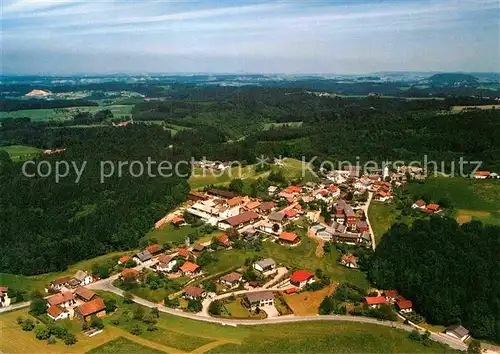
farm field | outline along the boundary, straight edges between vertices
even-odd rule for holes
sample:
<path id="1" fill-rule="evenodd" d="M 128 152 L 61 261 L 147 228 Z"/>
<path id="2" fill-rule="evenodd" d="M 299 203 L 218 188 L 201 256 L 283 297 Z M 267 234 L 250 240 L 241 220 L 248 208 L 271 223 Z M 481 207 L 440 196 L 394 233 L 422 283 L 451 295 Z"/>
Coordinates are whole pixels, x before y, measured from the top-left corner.
<path id="1" fill-rule="evenodd" d="M 287 304 L 292 310 L 295 315 L 303 316 L 310 315 L 314 315 L 318 314 L 318 310 L 320 305 L 324 298 L 334 292 L 335 288 L 335 285 L 331 285 L 318 291 L 310 292 L 304 292 L 297 294 L 283 295 L 284 298 Z"/>
<path id="2" fill-rule="evenodd" d="M 480 220 L 486 223 L 496 224 L 500 224 L 500 180 L 479 180 L 464 178 L 455 178 L 437 177 L 435 178 L 429 178 L 424 184 L 409 184 L 408 188 L 411 193 L 416 196 L 425 196 L 433 200 L 438 201 L 443 198 L 449 198 L 452 202 L 454 207 L 457 211 L 457 220 L 460 222 L 466 222 L 472 220 Z"/>
<path id="3" fill-rule="evenodd" d="M 500 107 L 500 105 L 475 105 L 473 106 L 453 106 L 451 109 L 451 111 L 455 113 L 463 111 L 463 110 L 474 109 L 488 110 L 493 109 L 499 109 Z"/>
<path id="4" fill-rule="evenodd" d="M 301 121 L 298 122 L 292 122 L 274 123 L 268 123 L 264 124 L 264 130 L 268 130 L 272 128 L 280 128 L 287 127 L 296 128 L 302 126 L 303 121 L 302 123 Z"/>
<path id="5" fill-rule="evenodd" d="M 289 180 L 302 177 L 302 161 L 291 158 L 285 158 L 282 160 L 283 166 L 272 165 L 270 171 L 255 172 L 256 165 L 249 165 L 241 168 L 235 167 L 229 169 L 223 172 L 217 172 L 213 173 L 209 170 L 204 170 L 200 168 L 195 168 L 192 175 L 188 181 L 192 189 L 201 189 L 207 185 L 216 184 L 229 184 L 232 179 L 240 178 L 244 180 L 247 179 L 254 179 L 267 177 L 271 171 L 277 171 L 281 170 L 284 176 Z M 310 175 L 310 173 L 306 171 L 306 175 Z"/>
<path id="6" fill-rule="evenodd" d="M 0 119 L 9 118 L 15 118 L 28 117 L 33 121 L 45 121 L 49 120 L 62 121 L 69 120 L 74 115 L 79 112 L 89 112 L 93 113 L 97 111 L 107 109 L 111 110 L 115 118 L 130 119 L 133 105 L 104 105 L 102 106 L 87 106 L 64 108 L 46 109 L 26 110 L 22 110 L 10 112 L 0 112 Z"/>
<path id="7" fill-rule="evenodd" d="M 146 332 L 144 323 L 131 319 L 126 323 L 121 316 L 125 310 L 133 310 L 137 305 L 123 304 L 123 299 L 112 294 L 99 292 L 103 298 L 116 298 L 119 309 L 115 314 L 104 318 L 105 327 L 103 333 L 90 338 L 84 337 L 81 333 L 77 334 L 78 342 L 72 346 L 66 346 L 59 341 L 53 345 L 49 345 L 44 341 L 37 340 L 33 332 L 23 332 L 15 322 L 18 316 L 28 317 L 27 309 L 0 314 L 0 332 L 2 336 L 0 343 L 0 351 L 7 353 L 93 353 L 156 353 L 161 352 L 176 353 L 191 352 L 228 353 L 312 352 L 330 352 L 355 353 L 361 352 L 380 353 L 434 353 L 452 352 L 452 350 L 434 342 L 429 346 L 424 346 L 421 342 L 411 341 L 408 337 L 408 333 L 401 330 L 369 324 L 322 321 L 273 325 L 229 327 L 172 316 L 161 313 L 157 324 L 158 330 L 154 332 Z M 137 337 L 129 333 L 129 327 L 137 323 L 144 329 Z M 110 324 L 112 319 L 119 319 L 119 326 Z M 76 322 L 74 332 L 79 332 Z"/>
<path id="8" fill-rule="evenodd" d="M 3 150 L 7 152 L 10 156 L 13 161 L 17 161 L 26 160 L 31 158 L 37 155 L 42 152 L 42 150 L 34 147 L 19 145 L 9 145 L 11 146 L 6 146 L 0 147 L 0 150 Z"/>
<path id="9" fill-rule="evenodd" d="M 35 290 L 43 292 L 46 285 L 48 285 L 52 279 L 53 280 L 59 277 L 73 275 L 79 270 L 91 270 L 92 264 L 98 262 L 104 262 L 114 258 L 118 258 L 127 253 L 128 252 L 115 252 L 87 260 L 85 260 L 69 266 L 67 270 L 59 272 L 47 273 L 38 275 L 28 276 L 19 275 L 4 273 L 0 273 L 0 284 L 19 290 L 23 290 L 28 291 Z"/>

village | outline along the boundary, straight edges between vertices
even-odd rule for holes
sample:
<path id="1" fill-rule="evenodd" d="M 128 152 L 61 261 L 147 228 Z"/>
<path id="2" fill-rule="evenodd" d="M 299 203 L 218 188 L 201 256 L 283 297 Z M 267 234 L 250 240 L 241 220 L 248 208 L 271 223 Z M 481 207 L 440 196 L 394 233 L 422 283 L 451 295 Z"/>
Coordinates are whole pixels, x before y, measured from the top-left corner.
<path id="1" fill-rule="evenodd" d="M 377 246 L 367 213 L 371 200 L 388 203 L 393 201 L 393 188 L 405 184 L 408 179 L 424 180 L 423 170 L 403 166 L 396 171 L 385 169 L 368 174 L 361 174 L 355 169 L 332 171 L 323 181 L 283 186 L 269 185 L 266 198 L 253 198 L 220 188 L 191 191 L 185 204 L 156 222 L 153 228 L 160 229 L 170 225 L 178 229 L 187 228 L 195 220 L 220 231 L 207 242 L 193 242 L 187 237 L 183 247 L 173 247 L 152 243 L 134 253 L 123 256 L 116 260 L 115 274 L 103 279 L 80 269 L 74 276 L 54 279 L 46 288 L 46 315 L 53 320 L 71 319 L 84 323 L 93 323 L 93 319 L 104 317 L 108 311 L 105 301 L 95 291 L 106 290 L 134 299 L 146 294 L 141 288 L 147 287 L 150 295 L 161 291 L 175 281 L 175 287 L 163 299 L 153 295 L 145 300 L 154 300 L 159 308 L 170 308 L 204 318 L 257 319 L 285 318 L 302 314 L 299 307 L 309 307 L 302 299 L 310 299 L 322 315 L 334 314 L 375 317 L 380 319 L 414 325 L 416 329 L 423 330 L 418 324 L 424 319 L 413 311 L 413 303 L 391 289 L 363 289 L 348 283 L 338 282 L 321 269 L 301 268 L 292 262 L 279 262 L 271 256 L 258 255 L 259 246 L 272 244 L 286 251 L 299 247 L 312 239 L 317 243 L 316 255 L 321 255 L 332 246 L 338 249 L 338 258 L 335 262 L 349 272 L 361 272 L 364 252 L 371 252 Z M 206 270 L 206 265 L 217 255 L 236 251 L 243 252 L 248 248 L 257 247 L 253 256 L 245 259 L 244 265 L 237 264 L 228 271 L 214 273 Z M 411 207 L 429 215 L 443 212 L 438 204 L 416 200 Z M 460 325 L 445 330 L 445 336 L 464 342 L 469 336 L 468 331 Z M 2 287 L 0 293 L 2 306 L 9 306 L 7 287 Z M 88 335 L 99 334 L 102 328 L 90 328 L 88 324 L 83 327 Z M 205 165 L 204 168 L 225 168 L 225 163 L 216 165 Z M 300 297 L 301 306 L 294 305 L 293 296 Z"/>

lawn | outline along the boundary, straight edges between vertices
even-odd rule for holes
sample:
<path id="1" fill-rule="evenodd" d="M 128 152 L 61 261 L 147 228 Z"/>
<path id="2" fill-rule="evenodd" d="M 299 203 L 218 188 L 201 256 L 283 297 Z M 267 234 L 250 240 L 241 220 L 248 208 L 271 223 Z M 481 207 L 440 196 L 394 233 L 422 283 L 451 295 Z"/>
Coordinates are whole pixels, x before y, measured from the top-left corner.
<path id="1" fill-rule="evenodd" d="M 332 285 L 320 290 L 312 292 L 307 291 L 296 294 L 284 295 L 283 297 L 290 308 L 291 308 L 295 315 L 305 316 L 310 315 L 314 315 L 318 314 L 319 306 L 325 297 L 331 294 L 335 289 L 335 285 Z"/>
<path id="2" fill-rule="evenodd" d="M 11 146 L 6 146 L 0 147 L 0 150 L 3 150 L 7 152 L 10 156 L 13 161 L 17 161 L 26 160 L 31 158 L 34 157 L 42 152 L 42 150 L 34 147 L 19 145 L 9 145 Z"/>
<path id="3" fill-rule="evenodd" d="M 266 317 L 265 313 L 261 312 L 261 314 L 255 314 L 250 312 L 242 303 L 243 297 L 239 297 L 234 300 L 224 303 L 225 310 L 223 313 L 223 317 L 243 319 L 257 319 Z"/>
<path id="4" fill-rule="evenodd" d="M 397 210 L 394 203 L 386 203 L 375 201 L 371 201 L 368 211 L 368 217 L 374 233 L 376 245 L 381 239 L 382 235 L 386 233 L 389 229 L 396 221 L 397 218 L 400 214 L 400 210 Z"/>
<path id="5" fill-rule="evenodd" d="M 169 242 L 176 244 L 180 244 L 185 242 L 186 238 L 189 234 L 198 233 L 200 237 L 195 242 L 203 242 L 211 240 L 213 236 L 221 233 L 221 231 L 216 231 L 209 234 L 201 234 L 200 231 L 201 226 L 199 227 L 192 227 L 189 225 L 182 226 L 178 228 L 169 222 L 168 224 L 161 228 L 157 229 L 153 229 L 146 234 L 145 238 L 150 239 L 156 239 L 158 243 L 163 244 Z M 193 244 L 193 239 L 191 241 Z"/>
<path id="6" fill-rule="evenodd" d="M 471 220 L 480 220 L 487 223 L 500 224 L 500 180 L 479 180 L 455 177 L 456 178 L 437 177 L 429 178 L 424 184 L 416 183 L 408 184 L 408 189 L 415 197 L 425 196 L 433 201 L 438 202 L 444 198 L 450 199 L 457 212 L 458 221 L 463 222 Z"/>
<path id="7" fill-rule="evenodd" d="M 64 108 L 46 109 L 24 110 L 9 112 L 0 112 L 0 119 L 7 118 L 14 118 L 29 117 L 33 121 L 45 121 L 49 120 L 64 121 L 71 119 L 77 112 L 89 112 L 94 113 L 97 111 L 107 109 L 111 110 L 115 118 L 130 119 L 133 105 L 104 105 L 102 106 L 88 106 Z"/>
<path id="8" fill-rule="evenodd" d="M 304 175 L 306 179 L 312 179 L 313 177 L 311 173 L 304 168 L 302 161 L 291 158 L 283 158 L 283 166 L 271 165 L 271 169 L 267 171 L 257 172 L 255 170 L 256 165 L 250 165 L 243 167 L 233 167 L 223 172 L 213 172 L 210 170 L 204 170 L 200 168 L 195 168 L 192 175 L 188 181 L 192 189 L 201 189 L 207 185 L 216 184 L 229 184 L 232 179 L 240 178 L 246 180 L 261 178 L 265 178 L 269 175 L 270 171 L 282 171 L 284 176 L 289 180 L 300 178 Z"/>
<path id="9" fill-rule="evenodd" d="M 30 276 L 17 275 L 5 273 L 0 273 L 0 285 L 7 286 L 20 290 L 24 290 L 28 291 L 35 290 L 43 292 L 46 285 L 47 285 L 53 280 L 59 277 L 73 275 L 79 270 L 91 271 L 92 264 L 99 262 L 105 262 L 114 258 L 118 258 L 127 253 L 123 252 L 115 252 L 100 256 L 95 258 L 79 262 L 68 267 L 68 269 L 60 272 L 46 273 L 38 275 Z"/>
<path id="10" fill-rule="evenodd" d="M 108 354 L 123 353 L 146 354 L 156 354 L 165 353 L 162 351 L 156 350 L 152 348 L 145 346 L 133 341 L 123 337 L 119 337 L 115 339 L 106 343 L 87 352 L 87 354 Z"/>

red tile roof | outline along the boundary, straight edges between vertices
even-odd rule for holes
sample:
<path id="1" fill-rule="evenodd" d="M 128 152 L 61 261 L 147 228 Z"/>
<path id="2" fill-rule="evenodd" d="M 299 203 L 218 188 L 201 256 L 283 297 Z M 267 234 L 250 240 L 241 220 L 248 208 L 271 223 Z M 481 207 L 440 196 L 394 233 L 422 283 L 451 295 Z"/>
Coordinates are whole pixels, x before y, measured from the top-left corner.
<path id="1" fill-rule="evenodd" d="M 387 297 L 391 297 L 396 298 L 398 295 L 398 291 L 396 290 L 388 290 L 384 292 L 384 295 Z"/>
<path id="2" fill-rule="evenodd" d="M 266 211 L 270 210 L 275 207 L 275 203 L 273 202 L 265 202 L 267 203 L 262 203 L 259 207 L 260 210 L 265 211 Z"/>
<path id="3" fill-rule="evenodd" d="M 291 281 L 301 283 L 301 282 L 309 280 L 309 279 L 314 277 L 314 274 L 308 271 L 304 270 L 296 270 L 290 277 L 290 279 Z"/>
<path id="4" fill-rule="evenodd" d="M 130 256 L 122 256 L 119 260 L 120 263 L 126 263 L 129 259 L 130 261 Z"/>
<path id="5" fill-rule="evenodd" d="M 204 292 L 204 290 L 200 288 L 196 287 L 187 287 L 184 292 L 186 295 L 195 296 L 193 297 L 201 296 Z"/>
<path id="6" fill-rule="evenodd" d="M 97 298 L 93 300 L 81 305 L 77 307 L 77 311 L 81 313 L 84 316 L 86 316 L 94 314 L 99 312 L 105 310 L 105 306 L 104 302 L 101 298 Z"/>
<path id="7" fill-rule="evenodd" d="M 227 235 L 227 234 L 224 233 L 217 236 L 217 240 L 226 246 L 228 246 L 228 247 L 232 245 L 232 243 L 229 239 Z"/>
<path id="8" fill-rule="evenodd" d="M 176 216 L 172 218 L 171 222 L 174 224 L 184 223 L 185 222 L 184 218 Z"/>
<path id="9" fill-rule="evenodd" d="M 429 204 L 427 207 L 428 210 L 434 211 L 438 211 L 440 208 L 441 207 L 437 204 Z"/>
<path id="10" fill-rule="evenodd" d="M 66 277 L 62 277 L 55 279 L 52 283 L 52 285 L 56 286 L 57 285 L 61 285 L 67 283 L 71 280 L 71 277 L 67 276 Z"/>
<path id="11" fill-rule="evenodd" d="M 229 218 L 224 221 L 228 223 L 228 224 L 232 226 L 236 226 L 249 222 L 253 220 L 259 219 L 259 215 L 253 211 L 247 211 L 237 215 Z"/>
<path id="12" fill-rule="evenodd" d="M 199 266 L 197 264 L 187 261 L 180 267 L 180 270 L 183 272 L 194 272 L 199 269 Z"/>
<path id="13" fill-rule="evenodd" d="M 47 309 L 47 313 L 53 317 L 57 317 L 58 316 L 65 311 L 64 309 L 57 305 L 52 305 Z"/>
<path id="14" fill-rule="evenodd" d="M 71 300 L 74 300 L 74 296 L 71 292 L 67 291 L 68 292 L 64 292 L 56 294 L 48 298 L 47 297 L 47 302 L 51 305 L 58 305 Z"/>
<path id="15" fill-rule="evenodd" d="M 190 251 L 188 249 L 184 248 L 178 250 L 178 254 L 179 256 L 187 259 L 190 255 Z"/>
<path id="16" fill-rule="evenodd" d="M 297 289 L 298 288 L 289 288 L 285 290 L 286 295 L 287 294 L 291 294 L 296 293 Z"/>
<path id="17" fill-rule="evenodd" d="M 292 193 L 297 193 L 301 192 L 302 188 L 299 186 L 294 186 L 292 185 L 286 188 L 286 190 L 288 190 Z"/>
<path id="18" fill-rule="evenodd" d="M 297 210 L 293 209 L 287 209 L 283 211 L 283 212 L 287 218 L 292 218 L 298 215 L 298 214 Z"/>
<path id="19" fill-rule="evenodd" d="M 296 241 L 298 237 L 295 233 L 287 232 L 283 232 L 279 235 L 279 239 L 282 240 L 290 242 L 294 242 Z"/>
<path id="20" fill-rule="evenodd" d="M 243 200 L 241 197 L 235 197 L 233 198 L 228 200 L 227 203 L 230 207 L 242 204 Z"/>
<path id="21" fill-rule="evenodd" d="M 490 175 L 490 172 L 488 171 L 476 171 L 475 174 L 477 176 L 486 176 L 486 177 Z"/>
<path id="22" fill-rule="evenodd" d="M 365 297 L 365 300 L 368 305 L 376 305 L 385 304 L 386 302 L 386 298 L 383 296 L 368 296 L 370 297 Z"/>
<path id="23" fill-rule="evenodd" d="M 76 289 L 75 294 L 87 301 L 90 301 L 93 297 L 97 295 L 94 291 L 91 290 L 84 287 L 80 287 Z"/>
<path id="24" fill-rule="evenodd" d="M 121 273 L 121 277 L 123 278 L 134 279 L 138 277 L 139 275 L 139 271 L 135 269 L 131 268 L 125 268 Z"/>
<path id="25" fill-rule="evenodd" d="M 415 203 L 418 207 L 422 207 L 426 205 L 426 202 L 424 200 L 420 199 L 421 200 L 417 200 Z"/>
<path id="26" fill-rule="evenodd" d="M 147 251 L 151 254 L 152 254 L 156 253 L 161 252 L 162 248 L 159 244 L 153 244 L 148 246 L 144 249 Z"/>
<path id="27" fill-rule="evenodd" d="M 254 209 L 260 206 L 261 205 L 260 201 L 252 201 L 254 202 L 250 202 L 246 204 L 246 208 L 250 209 Z"/>
<path id="28" fill-rule="evenodd" d="M 397 301 L 397 307 L 400 309 L 411 309 L 413 308 L 412 301 L 405 299 L 404 298 L 400 296 Z"/>

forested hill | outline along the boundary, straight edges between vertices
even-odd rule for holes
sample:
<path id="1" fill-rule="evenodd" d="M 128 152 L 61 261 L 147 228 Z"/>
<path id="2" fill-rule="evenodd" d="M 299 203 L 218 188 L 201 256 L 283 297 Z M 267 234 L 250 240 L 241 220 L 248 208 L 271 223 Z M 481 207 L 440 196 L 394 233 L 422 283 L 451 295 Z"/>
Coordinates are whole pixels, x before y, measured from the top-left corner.
<path id="1" fill-rule="evenodd" d="M 429 220 L 417 220 L 410 229 L 406 224 L 396 224 L 383 237 L 375 252 L 375 260 L 369 275 L 378 287 L 384 289 L 397 289 L 404 296 L 412 300 L 417 312 L 423 314 L 429 322 L 447 325 L 461 323 L 470 330 L 474 338 L 487 338 L 500 340 L 500 227 L 483 225 L 477 221 L 462 225 L 451 219 L 436 217 Z"/>
<path id="2" fill-rule="evenodd" d="M 139 160 L 145 162 L 148 156 L 154 161 L 174 160 L 167 147 L 171 144 L 171 135 L 160 127 L 139 125 L 125 128 L 45 129 L 23 131 L 17 141 L 21 143 L 26 139 L 34 143 L 46 142 L 50 145 L 67 148 L 63 153 L 52 155 L 43 155 L 35 160 L 48 160 L 54 168 L 56 160 L 74 162 L 80 167 L 85 160 L 87 165 L 78 184 L 74 182 L 77 175 L 73 172 L 57 184 L 53 178 L 26 178 L 21 175 L 21 163 L 12 163 L 5 153 L 1 155 L 0 188 L 0 272 L 36 274 L 65 269 L 67 265 L 115 250 L 133 248 L 156 220 L 185 199 L 189 189 L 186 178 L 135 178 L 126 173 L 120 178 L 116 175 L 100 183 L 100 161 L 128 161 Z M 16 134 L 10 132 L 10 138 L 14 140 Z"/>

